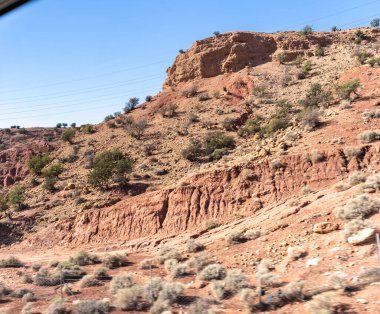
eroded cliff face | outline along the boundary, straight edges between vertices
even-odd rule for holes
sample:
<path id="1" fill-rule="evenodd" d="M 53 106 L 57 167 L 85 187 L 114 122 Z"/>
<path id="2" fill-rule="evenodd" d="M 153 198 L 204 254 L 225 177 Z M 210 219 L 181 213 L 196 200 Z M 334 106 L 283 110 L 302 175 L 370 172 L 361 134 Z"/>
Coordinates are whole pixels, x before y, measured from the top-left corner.
<path id="1" fill-rule="evenodd" d="M 29 244 L 42 245 L 48 247 L 56 245 L 73 246 L 94 243 L 104 243 L 114 240 L 128 240 L 151 236 L 163 236 L 174 235 L 186 230 L 194 230 L 203 226 L 205 221 L 212 218 L 227 221 L 244 216 L 250 216 L 264 206 L 285 200 L 292 196 L 300 194 L 303 187 L 307 184 L 312 189 L 326 186 L 347 176 L 347 172 L 357 170 L 363 167 L 376 167 L 376 159 L 378 148 L 372 147 L 363 147 L 363 154 L 360 158 L 354 157 L 350 160 L 346 158 L 341 150 L 333 150 L 327 154 L 325 161 L 312 164 L 305 155 L 282 156 L 281 161 L 281 166 L 274 167 L 271 161 L 267 160 L 252 162 L 226 170 L 218 170 L 197 175 L 189 179 L 186 186 L 147 193 L 132 198 L 126 199 L 108 208 L 90 210 L 61 223 L 50 226 L 29 239 Z"/>
<path id="2" fill-rule="evenodd" d="M 342 45 L 352 42 L 354 34 L 354 29 L 349 31 L 331 32 L 316 32 L 307 37 L 295 32 L 273 33 L 273 34 L 249 32 L 233 32 L 227 33 L 197 41 L 186 52 L 179 54 L 176 58 L 174 64 L 166 70 L 168 75 L 164 84 L 164 88 L 177 85 L 178 83 L 191 81 L 197 79 L 213 77 L 225 73 L 236 72 L 248 66 L 253 67 L 267 62 L 274 61 L 279 53 L 284 54 L 284 61 L 287 62 L 294 60 L 297 56 L 313 55 L 317 47 L 326 47 L 333 44 Z M 377 30 L 371 29 L 364 29 L 367 39 L 371 41 Z"/>
<path id="3" fill-rule="evenodd" d="M 0 186 L 8 187 L 19 181 L 23 180 L 29 172 L 27 165 L 27 162 L 32 156 L 49 152 L 53 149 L 53 146 L 42 140 L 36 140 L 29 143 L 18 143 L 12 147 L 4 151 L 0 152 Z"/>

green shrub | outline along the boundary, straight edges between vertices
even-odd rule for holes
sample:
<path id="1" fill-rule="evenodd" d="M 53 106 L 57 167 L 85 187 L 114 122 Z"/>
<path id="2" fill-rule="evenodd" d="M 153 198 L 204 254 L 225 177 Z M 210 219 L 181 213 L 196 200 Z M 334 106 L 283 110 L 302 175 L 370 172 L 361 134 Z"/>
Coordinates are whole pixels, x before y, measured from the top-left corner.
<path id="1" fill-rule="evenodd" d="M 351 94 L 353 93 L 358 96 L 357 91 L 361 86 L 359 79 L 352 79 L 341 85 L 337 85 L 336 88 L 336 90 L 339 96 L 344 99 L 350 99 Z"/>
<path id="2" fill-rule="evenodd" d="M 38 286 L 55 286 L 61 284 L 61 278 L 60 273 L 50 274 L 46 268 L 41 268 L 35 276 L 34 279 L 34 284 Z"/>
<path id="3" fill-rule="evenodd" d="M 281 52 L 282 53 L 278 53 L 276 56 L 277 61 L 281 64 L 283 64 L 285 62 L 286 58 L 286 57 L 285 53 Z"/>
<path id="4" fill-rule="evenodd" d="M 370 59 L 366 62 L 372 67 L 374 67 L 376 65 L 380 66 L 380 57 L 374 57 Z"/>
<path id="5" fill-rule="evenodd" d="M 308 36 L 312 34 L 313 32 L 312 26 L 311 25 L 307 25 L 305 26 L 304 26 L 300 32 L 301 35 Z"/>
<path id="6" fill-rule="evenodd" d="M 94 275 L 85 275 L 81 280 L 80 285 L 83 289 L 85 287 L 89 287 L 100 286 L 102 284 Z"/>
<path id="7" fill-rule="evenodd" d="M 23 128 L 22 128 L 18 130 L 18 133 L 21 134 L 28 134 L 28 133 L 27 129 Z"/>
<path id="8" fill-rule="evenodd" d="M 67 142 L 71 144 L 73 143 L 72 141 L 76 133 L 76 130 L 74 129 L 67 129 L 69 130 L 65 130 L 61 135 L 61 139 L 65 142 Z"/>
<path id="9" fill-rule="evenodd" d="M 357 60 L 358 60 L 360 64 L 364 64 L 367 60 L 368 58 L 373 57 L 373 54 L 365 51 L 361 51 L 356 53 Z"/>
<path id="10" fill-rule="evenodd" d="M 16 211 L 19 211 L 25 208 L 27 206 L 24 204 L 25 198 L 25 189 L 24 187 L 20 185 L 17 185 L 13 187 L 13 188 L 8 194 L 8 203 L 12 206 L 13 206 Z"/>
<path id="11" fill-rule="evenodd" d="M 12 213 L 9 208 L 7 196 L 4 196 L 6 195 L 0 193 L 0 213 L 1 213 L 6 217 L 11 218 L 12 214 Z"/>
<path id="12" fill-rule="evenodd" d="M 68 314 L 67 306 L 65 300 L 60 298 L 56 298 L 58 299 L 55 299 L 43 313 L 44 314 Z"/>
<path id="13" fill-rule="evenodd" d="M 380 19 L 378 18 L 373 19 L 370 23 L 371 27 L 375 27 L 375 28 L 379 27 L 380 23 Z"/>
<path id="14" fill-rule="evenodd" d="M 51 192 L 55 190 L 55 184 L 57 183 L 59 175 L 64 171 L 64 169 L 61 163 L 52 164 L 49 168 L 45 169 L 42 173 L 45 179 L 45 184 L 44 182 L 43 188 L 44 188 Z"/>
<path id="15" fill-rule="evenodd" d="M 337 26 L 333 26 L 331 29 L 332 32 L 335 32 L 339 30 Z"/>
<path id="16" fill-rule="evenodd" d="M 88 176 L 88 182 L 92 185 L 98 187 L 103 187 L 107 186 L 111 179 L 120 185 L 125 185 L 127 181 L 126 175 L 132 171 L 133 165 L 133 161 L 125 156 L 120 149 L 116 148 L 115 149 L 108 151 L 103 152 L 96 155 L 93 161 L 93 168 L 90 172 Z"/>
<path id="17" fill-rule="evenodd" d="M 320 115 L 318 111 L 311 108 L 305 108 L 299 115 L 300 120 L 303 127 L 305 127 L 306 130 L 310 131 L 314 129 L 319 126 L 320 126 L 321 122 L 319 117 Z"/>
<path id="18" fill-rule="evenodd" d="M 366 39 L 365 33 L 360 30 L 357 30 L 355 33 L 354 42 L 357 44 L 361 44 L 362 41 Z"/>
<path id="19" fill-rule="evenodd" d="M 86 134 L 91 134 L 95 132 L 95 128 L 94 125 L 90 124 L 85 124 L 80 127 L 80 131 Z"/>
<path id="20" fill-rule="evenodd" d="M 206 135 L 204 139 L 204 146 L 205 152 L 208 156 L 215 152 L 214 151 L 218 149 L 229 148 L 233 148 L 235 145 L 235 140 L 230 136 L 224 134 L 220 132 L 214 132 Z"/>
<path id="21" fill-rule="evenodd" d="M 42 170 L 46 165 L 50 163 L 50 158 L 46 155 L 37 155 L 28 160 L 27 165 L 31 173 L 37 175 L 41 175 L 42 171 Z"/>
<path id="22" fill-rule="evenodd" d="M 181 151 L 181 155 L 186 159 L 190 161 L 195 161 L 199 159 L 203 154 L 203 151 L 201 142 L 199 140 L 193 139 L 187 147 Z"/>
<path id="23" fill-rule="evenodd" d="M 238 132 L 238 135 L 244 137 L 250 136 L 256 134 L 260 134 L 264 133 L 264 130 L 262 126 L 263 122 L 263 118 L 260 116 L 256 116 L 252 118 L 248 120 L 247 120 L 243 127 L 240 128 Z"/>
<path id="24" fill-rule="evenodd" d="M 315 56 L 319 57 L 323 57 L 325 54 L 325 49 L 322 47 L 320 46 L 319 45 L 315 51 Z"/>
<path id="25" fill-rule="evenodd" d="M 139 102 L 139 98 L 133 97 L 134 98 L 130 98 L 128 102 L 126 103 L 124 108 L 124 112 L 126 112 L 126 113 L 135 109 Z"/>
<path id="26" fill-rule="evenodd" d="M 306 75 L 308 75 L 312 69 L 312 65 L 311 61 L 306 61 L 302 66 L 302 72 Z"/>
<path id="27" fill-rule="evenodd" d="M 288 118 L 281 118 L 273 117 L 269 122 L 265 128 L 265 132 L 269 135 L 271 135 L 275 133 L 275 132 L 279 130 L 286 129 L 289 125 L 289 123 Z"/>

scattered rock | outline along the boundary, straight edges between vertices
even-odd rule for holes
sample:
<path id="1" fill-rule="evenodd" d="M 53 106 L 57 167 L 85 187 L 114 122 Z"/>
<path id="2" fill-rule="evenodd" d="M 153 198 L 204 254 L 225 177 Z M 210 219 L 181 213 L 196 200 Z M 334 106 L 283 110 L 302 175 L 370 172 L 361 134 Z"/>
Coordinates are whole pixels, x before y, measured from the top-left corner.
<path id="1" fill-rule="evenodd" d="M 314 233 L 323 234 L 329 233 L 331 232 L 339 229 L 339 225 L 328 222 L 322 222 L 313 225 L 313 231 Z"/>
<path id="2" fill-rule="evenodd" d="M 306 266 L 308 267 L 313 266 L 317 266 L 321 260 L 321 258 L 311 258 L 306 261 Z"/>
<path id="3" fill-rule="evenodd" d="M 366 228 L 359 231 L 355 234 L 347 239 L 348 243 L 352 244 L 353 245 L 359 245 L 367 243 L 374 241 L 375 233 L 375 229 L 371 228 Z"/>

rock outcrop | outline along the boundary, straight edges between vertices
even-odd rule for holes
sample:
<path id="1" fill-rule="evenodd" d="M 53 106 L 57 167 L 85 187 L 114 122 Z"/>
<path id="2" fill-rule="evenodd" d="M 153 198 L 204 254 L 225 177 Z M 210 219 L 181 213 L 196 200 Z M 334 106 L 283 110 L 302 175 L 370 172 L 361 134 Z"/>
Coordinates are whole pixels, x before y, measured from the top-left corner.
<path id="1" fill-rule="evenodd" d="M 213 77 L 225 73 L 236 72 L 248 66 L 252 67 L 275 60 L 278 54 L 283 54 L 284 62 L 288 62 L 293 60 L 298 56 L 313 55 L 317 47 L 325 47 L 333 44 L 342 45 L 346 43 L 352 42 L 354 35 L 354 29 L 349 31 L 333 32 L 316 32 L 308 36 L 304 36 L 296 32 L 263 33 L 249 32 L 231 32 L 197 41 L 186 51 L 177 56 L 173 65 L 167 69 L 167 78 L 164 84 L 164 88 L 174 86 L 182 82 L 186 82 L 198 79 Z M 368 40 L 372 40 L 374 34 L 379 31 L 375 29 L 363 29 L 366 35 Z"/>

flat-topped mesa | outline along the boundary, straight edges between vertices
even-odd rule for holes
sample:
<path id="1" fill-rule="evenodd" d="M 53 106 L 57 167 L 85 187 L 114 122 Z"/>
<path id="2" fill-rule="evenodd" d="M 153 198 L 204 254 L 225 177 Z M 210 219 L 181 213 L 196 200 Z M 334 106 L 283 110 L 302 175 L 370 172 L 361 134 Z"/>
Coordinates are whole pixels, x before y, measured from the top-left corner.
<path id="1" fill-rule="evenodd" d="M 285 62 L 292 61 L 299 55 L 311 56 L 317 47 L 326 47 L 332 44 L 353 44 L 355 29 L 351 30 L 334 32 L 315 32 L 308 36 L 305 36 L 297 32 L 260 33 L 254 32 L 231 32 L 207 38 L 197 41 L 185 52 L 179 54 L 176 58 L 173 65 L 167 69 L 167 77 L 164 84 L 164 88 L 175 86 L 179 83 L 186 82 L 198 79 L 213 77 L 225 73 L 236 72 L 248 66 L 253 67 L 268 62 L 274 61 L 279 53 L 283 53 Z M 379 30 L 375 29 L 363 28 L 362 30 L 370 41 Z"/>

